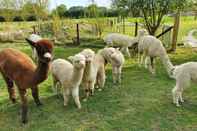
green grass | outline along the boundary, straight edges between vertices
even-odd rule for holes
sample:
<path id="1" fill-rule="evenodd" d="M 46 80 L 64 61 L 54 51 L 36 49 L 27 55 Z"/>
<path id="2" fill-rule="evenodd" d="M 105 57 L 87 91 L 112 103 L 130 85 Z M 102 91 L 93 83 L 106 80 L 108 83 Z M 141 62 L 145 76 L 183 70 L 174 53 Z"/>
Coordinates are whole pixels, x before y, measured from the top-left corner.
<path id="1" fill-rule="evenodd" d="M 51 76 L 44 82 L 40 86 L 40 97 L 44 105 L 41 107 L 36 107 L 29 92 L 29 123 L 24 126 L 21 125 L 20 120 L 20 99 L 17 104 L 12 104 L 9 100 L 5 84 L 0 75 L 0 131 L 18 131 L 22 130 L 26 131 L 68 131 L 72 130 L 77 131 L 126 131 L 133 130 L 140 131 L 138 130 L 154 131 L 163 130 L 167 131 L 176 130 L 193 131 L 197 130 L 197 124 L 196 126 L 197 119 L 196 114 L 197 116 L 197 98 L 195 85 L 193 85 L 184 92 L 184 97 L 186 100 L 182 107 L 178 108 L 172 104 L 171 91 L 175 84 L 174 80 L 168 78 L 167 74 L 159 61 L 157 61 L 157 72 L 155 76 L 153 76 L 146 70 L 137 66 L 136 59 L 127 59 L 123 69 L 123 80 L 121 85 L 112 85 L 111 66 L 107 66 L 107 78 L 105 88 L 103 92 L 96 91 L 96 95 L 92 97 L 86 102 L 82 102 L 82 109 L 78 110 L 75 105 L 73 100 L 71 98 L 68 107 L 63 107 L 63 99 L 58 97 L 53 93 L 51 88 L 52 82 Z M 79 47 L 55 47 L 54 54 L 56 58 L 65 58 L 78 52 L 85 48 L 89 47 L 95 50 L 95 51 L 102 47 L 102 42 L 93 40 L 84 40 L 82 45 Z M 179 48 L 176 53 L 169 55 L 174 64 L 180 64 L 189 61 L 197 61 L 197 54 L 190 49 L 185 49 Z M 26 43 L 10 44 L 6 44 L 0 43 L 0 49 L 7 47 L 11 47 L 16 48 L 30 55 L 31 53 L 30 47 Z M 83 94 L 82 90 L 79 94 Z"/>

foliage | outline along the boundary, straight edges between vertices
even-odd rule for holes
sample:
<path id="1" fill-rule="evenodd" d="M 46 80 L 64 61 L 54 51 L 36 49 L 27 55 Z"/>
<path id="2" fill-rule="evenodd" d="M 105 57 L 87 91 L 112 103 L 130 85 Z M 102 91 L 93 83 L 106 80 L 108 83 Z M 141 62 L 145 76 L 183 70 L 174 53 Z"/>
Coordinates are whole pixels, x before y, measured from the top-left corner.
<path id="1" fill-rule="evenodd" d="M 51 14 L 54 15 L 56 13 L 61 17 L 65 17 L 65 13 L 67 12 L 67 8 L 66 5 L 62 4 L 58 6 L 57 7 L 57 8 L 53 10 Z"/>
<path id="2" fill-rule="evenodd" d="M 13 21 L 17 22 L 18 21 L 23 21 L 23 18 L 20 16 L 15 16 L 13 19 Z"/>
<path id="3" fill-rule="evenodd" d="M 80 6 L 74 6 L 70 8 L 69 7 L 68 14 L 71 18 L 79 18 L 84 17 L 84 7 Z"/>
<path id="4" fill-rule="evenodd" d="M 114 6 L 120 9 L 124 9 L 130 11 L 133 15 L 138 14 L 139 16 L 141 12 L 142 15 L 144 20 L 145 25 L 147 29 L 151 35 L 155 35 L 156 32 L 160 25 L 162 21 L 164 16 L 168 13 L 176 10 L 180 10 L 184 8 L 186 5 L 186 0 L 112 0 Z"/>
<path id="5" fill-rule="evenodd" d="M 2 16 L 0 16 L 0 22 L 5 22 L 5 18 Z"/>

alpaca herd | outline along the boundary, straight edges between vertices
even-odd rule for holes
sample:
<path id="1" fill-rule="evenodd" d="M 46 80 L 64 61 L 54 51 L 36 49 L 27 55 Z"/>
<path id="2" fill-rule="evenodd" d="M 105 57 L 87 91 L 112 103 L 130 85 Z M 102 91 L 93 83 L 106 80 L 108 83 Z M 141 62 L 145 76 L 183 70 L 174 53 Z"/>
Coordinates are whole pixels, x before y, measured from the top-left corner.
<path id="1" fill-rule="evenodd" d="M 30 88 L 32 92 L 32 95 L 37 106 L 43 105 L 42 104 L 39 98 L 39 90 L 38 85 L 48 78 L 48 72 L 51 72 L 53 81 L 53 89 L 56 94 L 61 89 L 61 93 L 63 96 L 64 101 L 63 106 L 68 106 L 69 97 L 71 94 L 78 109 L 82 108 L 80 100 L 80 87 L 82 87 L 82 91 L 84 91 L 85 96 L 83 100 L 86 101 L 95 94 L 95 87 L 100 91 L 104 89 L 106 78 L 105 68 L 108 63 L 112 66 L 112 73 L 113 83 L 116 84 L 121 83 L 123 65 L 126 62 L 122 52 L 130 57 L 129 48 L 133 46 L 137 42 L 138 52 L 138 63 L 140 67 L 143 66 L 149 70 L 153 74 L 155 74 L 155 70 L 154 59 L 158 57 L 161 61 L 167 72 L 170 78 L 176 79 L 176 86 L 172 90 L 173 103 L 180 107 L 180 102 L 184 102 L 182 95 L 184 89 L 190 86 L 190 83 L 197 81 L 197 62 L 190 62 L 176 66 L 172 64 L 164 47 L 161 41 L 155 37 L 148 34 L 146 30 L 143 29 L 138 31 L 138 35 L 135 37 L 131 37 L 116 33 L 109 34 L 104 38 L 104 42 L 108 45 L 105 48 L 101 49 L 96 52 L 91 49 L 84 49 L 76 54 L 67 58 L 67 60 L 58 58 L 52 61 L 53 51 L 53 44 L 52 42 L 34 34 L 30 35 L 26 40 L 32 48 L 33 56 L 37 63 L 37 67 L 34 63 L 27 55 L 15 49 L 9 48 L 3 49 L 0 53 L 0 71 L 7 85 L 10 100 L 14 103 L 16 102 L 16 97 L 14 83 L 18 87 L 18 91 L 21 99 L 21 107 L 22 111 L 21 116 L 22 123 L 27 123 L 28 120 L 27 115 L 28 111 L 27 100 L 27 89 Z"/>

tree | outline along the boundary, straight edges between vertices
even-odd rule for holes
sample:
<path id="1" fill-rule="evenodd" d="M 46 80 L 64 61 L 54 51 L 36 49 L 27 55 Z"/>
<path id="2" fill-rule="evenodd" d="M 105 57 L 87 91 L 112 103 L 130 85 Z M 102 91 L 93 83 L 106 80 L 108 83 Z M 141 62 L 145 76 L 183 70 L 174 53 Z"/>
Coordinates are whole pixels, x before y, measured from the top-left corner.
<path id="1" fill-rule="evenodd" d="M 155 35 L 155 34 L 161 23 L 164 16 L 171 11 L 172 11 L 175 9 L 182 9 L 186 2 L 186 0 L 112 0 L 113 6 L 120 8 L 129 9 L 127 10 L 131 12 L 134 9 L 138 11 L 138 13 L 141 13 L 143 17 L 144 23 L 146 28 L 151 35 Z"/>
<path id="2" fill-rule="evenodd" d="M 66 5 L 62 4 L 60 5 L 55 9 L 52 11 L 52 14 L 56 13 L 61 17 L 65 17 L 65 12 L 66 14 L 67 9 Z"/>
<path id="3" fill-rule="evenodd" d="M 79 18 L 83 16 L 84 16 L 84 7 L 80 6 L 72 6 L 74 7 L 70 7 L 68 11 L 68 14 L 70 17 Z"/>
<path id="4" fill-rule="evenodd" d="M 15 1 L 13 0 L 0 0 L 1 16 L 3 16 L 4 17 L 6 21 L 11 21 L 13 19 L 14 15 L 15 12 L 13 10 L 15 6 L 14 7 Z"/>

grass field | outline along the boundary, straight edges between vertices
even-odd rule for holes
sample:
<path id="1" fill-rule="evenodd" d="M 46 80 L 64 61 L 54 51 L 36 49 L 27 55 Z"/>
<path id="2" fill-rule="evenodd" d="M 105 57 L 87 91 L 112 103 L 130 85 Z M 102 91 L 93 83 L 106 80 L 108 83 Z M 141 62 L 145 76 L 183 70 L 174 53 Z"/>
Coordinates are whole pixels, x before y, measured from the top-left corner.
<path id="1" fill-rule="evenodd" d="M 111 67 L 107 66 L 107 78 L 104 91 L 98 92 L 86 102 L 82 102 L 82 109 L 78 110 L 75 106 L 74 102 L 71 98 L 68 107 L 63 107 L 63 99 L 55 95 L 52 91 L 51 87 L 52 83 L 51 76 L 44 82 L 40 86 L 40 97 L 44 105 L 38 108 L 33 101 L 29 91 L 29 124 L 22 126 L 20 122 L 20 99 L 17 104 L 13 104 L 9 101 L 6 86 L 0 75 L 0 131 L 69 131 L 116 131 L 129 131 L 134 130 L 139 131 L 143 130 L 148 131 L 171 131 L 175 130 L 180 131 L 197 131 L 197 94 L 196 96 L 197 89 L 194 84 L 193 86 L 184 92 L 184 97 L 186 101 L 179 109 L 172 104 L 171 90 L 175 84 L 175 81 L 169 78 L 163 67 L 159 61 L 157 63 L 157 72 L 155 76 L 153 76 L 146 70 L 137 66 L 136 59 L 132 58 L 133 59 L 127 59 L 123 71 L 123 80 L 121 85 L 112 85 Z M 89 41 L 84 41 L 80 47 L 55 47 L 54 54 L 56 58 L 65 58 L 82 50 L 83 48 L 90 47 L 96 51 L 98 49 L 103 47 L 102 42 L 93 40 L 93 42 Z M 174 64 L 180 64 L 189 61 L 197 61 L 197 54 L 190 49 L 179 48 L 176 53 L 169 55 Z M 10 44 L 0 43 L 0 49 L 7 47 L 11 47 L 16 48 L 30 55 L 31 53 L 30 47 L 26 43 Z"/>

